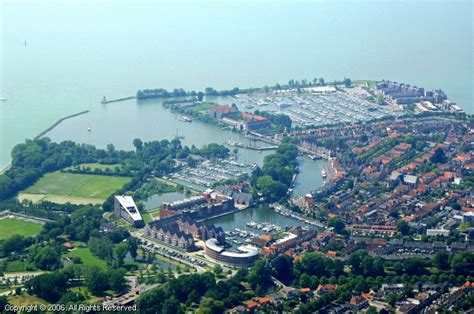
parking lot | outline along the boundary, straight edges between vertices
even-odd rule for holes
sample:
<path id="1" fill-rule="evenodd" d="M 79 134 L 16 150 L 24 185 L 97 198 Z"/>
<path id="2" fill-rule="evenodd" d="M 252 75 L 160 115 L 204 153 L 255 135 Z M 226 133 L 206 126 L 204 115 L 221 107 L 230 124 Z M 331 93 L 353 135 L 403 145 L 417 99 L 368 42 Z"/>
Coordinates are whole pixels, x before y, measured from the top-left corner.
<path id="1" fill-rule="evenodd" d="M 140 246 L 145 252 L 150 252 L 164 256 L 168 258 L 190 266 L 197 269 L 198 271 L 202 270 L 200 268 L 204 267 L 209 264 L 200 259 L 189 256 L 185 253 L 181 253 L 173 249 L 167 247 L 163 245 L 153 242 L 150 240 L 143 239 L 145 243 Z"/>

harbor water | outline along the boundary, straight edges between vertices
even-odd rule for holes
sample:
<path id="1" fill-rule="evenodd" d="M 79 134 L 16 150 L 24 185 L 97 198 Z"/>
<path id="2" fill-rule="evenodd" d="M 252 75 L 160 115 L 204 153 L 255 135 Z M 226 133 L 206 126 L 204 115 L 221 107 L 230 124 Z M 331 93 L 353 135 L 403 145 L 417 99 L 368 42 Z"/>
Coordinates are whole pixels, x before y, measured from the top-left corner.
<path id="1" fill-rule="evenodd" d="M 131 138 L 137 134 L 143 134 L 144 139 L 170 138 L 177 131 L 167 127 L 153 103 L 140 105 L 139 110 L 128 111 L 129 103 L 111 103 L 102 107 L 100 103 L 104 95 L 108 99 L 133 96 L 138 89 L 155 88 L 202 90 L 210 86 L 219 89 L 254 87 L 297 80 L 323 77 L 326 81 L 348 77 L 352 79 L 389 79 L 422 86 L 428 89 L 441 88 L 466 111 L 473 113 L 472 40 L 472 1 L 309 1 L 265 1 L 252 3 L 251 11 L 247 1 L 218 2 L 210 1 L 94 1 L 55 1 L 53 5 L 42 1 L 20 0 L 0 0 L 0 97 L 8 100 L 0 102 L 0 168 L 9 163 L 12 146 L 33 137 L 62 117 L 85 110 L 117 111 L 122 117 L 121 124 L 110 123 L 93 114 L 74 118 L 81 122 L 73 129 L 61 128 L 62 136 L 55 130 L 54 139 L 83 138 L 102 146 L 120 138 L 119 147 L 131 147 Z M 200 133 L 185 132 L 187 144 L 204 142 L 203 138 L 220 137 L 210 128 L 202 127 Z M 94 125 L 92 134 L 85 134 L 89 120 Z M 153 117 L 154 125 L 141 121 Z"/>

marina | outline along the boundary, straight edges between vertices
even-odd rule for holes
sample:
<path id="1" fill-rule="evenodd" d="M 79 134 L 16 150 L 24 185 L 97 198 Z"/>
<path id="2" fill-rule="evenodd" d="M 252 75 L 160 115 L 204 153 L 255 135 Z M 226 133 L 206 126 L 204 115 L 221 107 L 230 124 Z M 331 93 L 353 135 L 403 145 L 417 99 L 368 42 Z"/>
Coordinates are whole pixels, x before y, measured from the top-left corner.
<path id="1" fill-rule="evenodd" d="M 202 161 L 195 167 L 189 167 L 177 172 L 170 174 L 169 178 L 175 182 L 183 185 L 187 185 L 201 191 L 211 187 L 216 184 L 229 180 L 236 180 L 244 177 L 250 175 L 251 171 L 258 165 L 255 163 L 247 163 L 239 162 L 232 158 L 227 159 L 207 160 Z"/>
<path id="2" fill-rule="evenodd" d="M 284 114 L 290 117 L 294 124 L 301 127 L 307 127 L 337 123 L 351 123 L 373 119 L 381 118 L 388 115 L 397 115 L 400 113 L 389 107 L 380 106 L 367 100 L 370 95 L 362 89 L 365 94 L 332 90 L 323 92 L 313 93 L 308 90 L 300 94 L 295 91 L 287 91 L 280 93 L 257 93 L 249 95 L 237 95 L 232 97 L 234 102 L 244 108 L 248 108 L 249 104 L 254 104 L 257 109 L 277 114 Z"/>

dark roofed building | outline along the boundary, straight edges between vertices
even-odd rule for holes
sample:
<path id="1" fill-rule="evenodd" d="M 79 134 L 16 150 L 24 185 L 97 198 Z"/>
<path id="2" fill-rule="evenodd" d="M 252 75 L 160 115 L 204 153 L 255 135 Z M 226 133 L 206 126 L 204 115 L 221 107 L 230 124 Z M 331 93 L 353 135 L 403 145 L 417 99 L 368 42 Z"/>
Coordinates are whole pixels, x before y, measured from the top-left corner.
<path id="1" fill-rule="evenodd" d="M 238 111 L 237 109 L 232 107 L 228 105 L 216 105 L 209 110 L 209 116 L 216 119 L 221 119 L 225 117 L 231 116 L 233 114 L 237 113 Z"/>

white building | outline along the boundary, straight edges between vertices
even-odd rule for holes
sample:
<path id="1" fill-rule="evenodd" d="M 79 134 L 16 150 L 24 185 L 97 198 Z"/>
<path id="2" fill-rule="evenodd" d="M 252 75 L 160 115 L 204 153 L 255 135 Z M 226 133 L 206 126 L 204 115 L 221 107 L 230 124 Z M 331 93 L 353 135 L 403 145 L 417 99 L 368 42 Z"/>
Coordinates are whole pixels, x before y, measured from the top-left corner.
<path id="1" fill-rule="evenodd" d="M 449 230 L 443 229 L 427 229 L 426 231 L 426 235 L 429 236 L 436 236 L 440 235 L 441 236 L 448 237 L 450 232 Z"/>
<path id="2" fill-rule="evenodd" d="M 140 227 L 144 225 L 143 219 L 132 197 L 130 196 L 114 196 L 114 209 L 116 218 L 122 218 L 126 220 L 130 224 L 135 227 Z"/>

